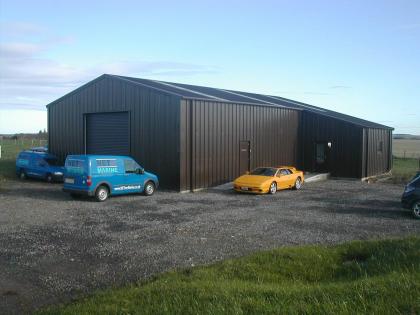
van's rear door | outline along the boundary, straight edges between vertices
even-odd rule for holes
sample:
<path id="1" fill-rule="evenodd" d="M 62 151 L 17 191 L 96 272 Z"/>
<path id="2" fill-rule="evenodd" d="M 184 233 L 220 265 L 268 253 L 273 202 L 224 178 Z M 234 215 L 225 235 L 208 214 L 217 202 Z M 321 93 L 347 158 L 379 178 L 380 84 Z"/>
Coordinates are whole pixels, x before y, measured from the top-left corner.
<path id="1" fill-rule="evenodd" d="M 66 160 L 65 165 L 64 186 L 79 189 L 87 189 L 86 179 L 87 181 L 88 170 L 87 163 L 87 159 L 79 157 L 68 157 Z"/>

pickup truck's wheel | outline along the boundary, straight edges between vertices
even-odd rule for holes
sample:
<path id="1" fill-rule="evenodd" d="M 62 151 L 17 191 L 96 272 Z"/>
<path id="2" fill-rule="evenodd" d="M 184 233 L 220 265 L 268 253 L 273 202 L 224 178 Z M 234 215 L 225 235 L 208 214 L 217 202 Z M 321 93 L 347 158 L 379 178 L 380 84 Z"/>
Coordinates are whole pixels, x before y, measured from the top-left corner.
<path id="1" fill-rule="evenodd" d="M 150 181 L 146 183 L 144 189 L 144 195 L 149 196 L 153 195 L 153 194 L 155 191 L 155 186 L 153 182 Z"/>
<path id="2" fill-rule="evenodd" d="M 293 189 L 297 190 L 301 189 L 302 185 L 302 182 L 300 177 L 298 177 L 295 182 L 295 184 L 293 188 Z"/>
<path id="3" fill-rule="evenodd" d="M 27 178 L 27 176 L 24 170 L 20 170 L 18 175 L 20 179 L 21 179 L 23 180 Z"/>
<path id="4" fill-rule="evenodd" d="M 109 193 L 109 191 L 107 187 L 102 185 L 97 188 L 95 193 L 95 197 L 97 201 L 101 202 L 105 201 L 108 197 Z"/>
<path id="5" fill-rule="evenodd" d="M 272 182 L 269 189 L 269 194 L 275 194 L 277 191 L 277 184 L 274 182 Z"/>
<path id="6" fill-rule="evenodd" d="M 53 179 L 52 174 L 48 173 L 46 176 L 46 180 L 48 183 L 52 183 L 53 181 Z"/>
<path id="7" fill-rule="evenodd" d="M 414 202 L 412 208 L 413 214 L 416 219 L 420 219 L 420 200 L 418 200 Z"/>

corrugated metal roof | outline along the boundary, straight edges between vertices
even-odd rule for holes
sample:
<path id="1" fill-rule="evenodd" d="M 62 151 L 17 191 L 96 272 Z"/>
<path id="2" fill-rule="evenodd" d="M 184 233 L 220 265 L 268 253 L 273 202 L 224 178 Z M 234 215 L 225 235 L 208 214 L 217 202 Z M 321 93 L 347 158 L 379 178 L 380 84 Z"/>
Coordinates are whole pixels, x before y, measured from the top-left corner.
<path id="1" fill-rule="evenodd" d="M 109 75 L 115 78 L 127 80 L 141 85 L 160 90 L 186 98 L 193 99 L 203 99 L 241 103 L 277 106 L 285 107 L 298 110 L 307 111 L 348 122 L 362 127 L 386 129 L 394 129 L 391 127 L 387 126 L 330 110 L 300 102 L 276 96 L 237 91 L 185 84 L 168 82 L 144 79 L 113 75 Z"/>

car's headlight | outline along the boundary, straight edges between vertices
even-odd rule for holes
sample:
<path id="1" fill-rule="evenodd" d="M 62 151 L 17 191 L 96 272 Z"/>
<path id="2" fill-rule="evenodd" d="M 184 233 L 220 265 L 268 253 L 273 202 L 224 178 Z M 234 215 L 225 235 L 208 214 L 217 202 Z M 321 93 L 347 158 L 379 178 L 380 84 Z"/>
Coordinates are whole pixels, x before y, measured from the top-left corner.
<path id="1" fill-rule="evenodd" d="M 415 187 L 413 186 L 407 185 L 404 192 L 407 193 L 408 193 L 415 190 Z"/>
<path id="2" fill-rule="evenodd" d="M 54 172 L 54 175 L 62 176 L 64 174 L 61 172 Z"/>

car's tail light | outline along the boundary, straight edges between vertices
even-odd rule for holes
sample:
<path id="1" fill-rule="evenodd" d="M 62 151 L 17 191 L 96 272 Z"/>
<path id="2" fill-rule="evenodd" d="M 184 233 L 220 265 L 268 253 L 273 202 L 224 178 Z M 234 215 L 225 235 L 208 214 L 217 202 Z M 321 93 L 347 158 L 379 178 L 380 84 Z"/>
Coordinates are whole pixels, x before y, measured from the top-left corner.
<path id="1" fill-rule="evenodd" d="M 92 185 L 92 181 L 91 176 L 87 176 L 87 178 L 86 182 L 87 186 L 91 186 Z"/>

